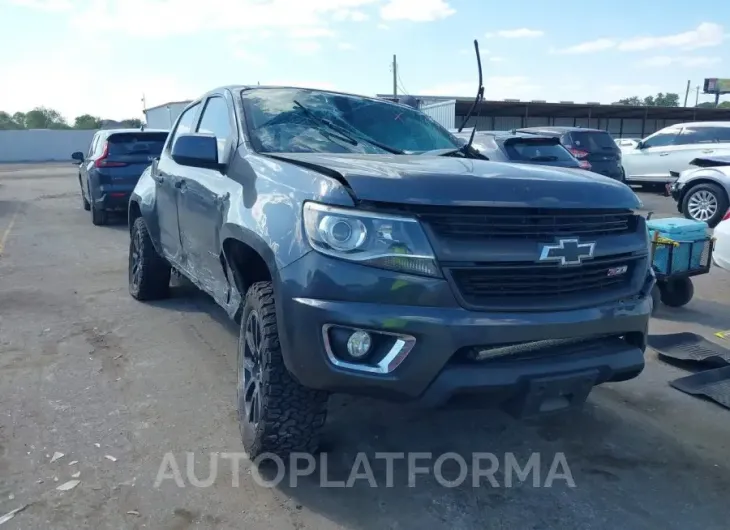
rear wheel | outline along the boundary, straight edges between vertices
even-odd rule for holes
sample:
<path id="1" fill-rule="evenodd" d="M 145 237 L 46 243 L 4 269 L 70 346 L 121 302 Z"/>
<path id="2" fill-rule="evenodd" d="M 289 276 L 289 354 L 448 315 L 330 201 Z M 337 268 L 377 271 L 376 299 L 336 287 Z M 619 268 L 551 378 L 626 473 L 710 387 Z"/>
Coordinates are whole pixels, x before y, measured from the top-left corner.
<path id="1" fill-rule="evenodd" d="M 101 226 L 107 224 L 108 219 L 106 210 L 100 209 L 95 205 L 93 203 L 90 207 L 91 211 L 92 223 L 97 226 Z"/>
<path id="2" fill-rule="evenodd" d="M 685 194 L 682 203 L 682 211 L 686 218 L 705 222 L 711 227 L 715 227 L 720 221 L 728 209 L 728 197 L 724 190 L 716 184 L 710 183 L 703 183 L 692 187 Z"/>
<path id="3" fill-rule="evenodd" d="M 240 430 L 244 447 L 251 459 L 268 452 L 283 457 L 295 452 L 313 453 L 318 449 L 320 432 L 326 420 L 328 396 L 326 392 L 306 388 L 294 379 L 285 366 L 279 341 L 273 288 L 271 282 L 258 282 L 251 286 L 246 295 L 240 328 L 238 352 L 238 413 Z"/>
<path id="4" fill-rule="evenodd" d="M 132 297 L 141 301 L 165 298 L 169 292 L 171 268 L 167 260 L 160 256 L 152 243 L 150 236 L 143 218 L 139 216 L 135 221 L 131 230 L 129 254 L 129 268 L 128 273 L 129 291 Z"/>
<path id="5" fill-rule="evenodd" d="M 82 204 L 85 211 L 89 211 L 90 209 L 90 204 L 88 200 L 86 198 L 84 192 L 83 187 L 81 184 L 81 178 L 79 175 L 79 182 L 82 201 Z"/>

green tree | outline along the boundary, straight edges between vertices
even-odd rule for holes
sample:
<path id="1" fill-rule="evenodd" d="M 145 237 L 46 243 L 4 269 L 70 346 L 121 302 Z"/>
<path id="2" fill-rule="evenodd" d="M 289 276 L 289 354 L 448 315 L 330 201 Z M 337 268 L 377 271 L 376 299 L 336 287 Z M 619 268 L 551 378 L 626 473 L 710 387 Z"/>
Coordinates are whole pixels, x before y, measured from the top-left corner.
<path id="1" fill-rule="evenodd" d="M 22 129 L 22 128 L 26 128 L 26 113 L 22 112 L 15 112 L 12 117 L 13 121 Z"/>
<path id="2" fill-rule="evenodd" d="M 44 107 L 37 107 L 25 114 L 25 127 L 28 129 L 68 129 L 69 127 L 62 115 L 56 110 Z"/>
<path id="3" fill-rule="evenodd" d="M 715 103 L 713 102 L 704 102 L 697 105 L 695 106 L 698 108 L 715 108 Z M 723 101 L 725 102 L 720 102 L 717 108 L 721 108 L 725 109 L 730 108 L 730 101 Z"/>
<path id="4" fill-rule="evenodd" d="M 14 130 L 23 128 L 22 124 L 20 124 L 15 121 L 13 116 L 6 112 L 0 110 L 0 130 Z"/>
<path id="5" fill-rule="evenodd" d="M 621 99 L 613 104 L 617 105 L 648 106 L 675 107 L 679 107 L 679 95 L 675 93 L 660 93 L 655 96 L 647 96 L 642 99 L 636 96 Z"/>
<path id="6" fill-rule="evenodd" d="M 623 105 L 640 106 L 644 105 L 644 101 L 636 96 L 631 96 L 633 97 L 623 98 L 612 104 L 617 105 Z"/>
<path id="7" fill-rule="evenodd" d="M 140 119 L 134 118 L 135 119 L 130 119 L 122 120 L 122 123 L 121 121 L 123 127 L 135 128 L 139 128 L 142 126 L 142 122 Z"/>
<path id="8" fill-rule="evenodd" d="M 84 115 L 77 116 L 74 121 L 74 129 L 97 129 L 101 128 L 101 118 L 87 114 L 82 114 Z"/>

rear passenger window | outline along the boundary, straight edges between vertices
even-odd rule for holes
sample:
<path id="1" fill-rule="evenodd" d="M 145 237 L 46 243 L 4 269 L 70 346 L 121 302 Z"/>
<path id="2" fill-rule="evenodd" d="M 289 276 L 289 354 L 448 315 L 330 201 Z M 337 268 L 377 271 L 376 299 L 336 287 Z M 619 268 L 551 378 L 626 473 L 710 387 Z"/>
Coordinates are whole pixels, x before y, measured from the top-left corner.
<path id="1" fill-rule="evenodd" d="M 716 134 L 717 128 L 709 127 L 685 127 L 682 131 L 674 145 L 702 144 L 718 142 Z"/>
<path id="2" fill-rule="evenodd" d="M 224 158 L 226 141 L 230 138 L 232 130 L 230 121 L 228 105 L 222 97 L 211 97 L 206 104 L 198 127 L 197 132 L 215 135 L 218 143 L 218 151 L 219 161 Z"/>
<path id="3" fill-rule="evenodd" d="M 174 132 L 172 140 L 169 145 L 172 146 L 176 138 L 181 134 L 185 134 L 189 133 L 193 130 L 194 124 L 193 122 L 200 104 L 198 103 L 184 111 L 180 117 Z"/>

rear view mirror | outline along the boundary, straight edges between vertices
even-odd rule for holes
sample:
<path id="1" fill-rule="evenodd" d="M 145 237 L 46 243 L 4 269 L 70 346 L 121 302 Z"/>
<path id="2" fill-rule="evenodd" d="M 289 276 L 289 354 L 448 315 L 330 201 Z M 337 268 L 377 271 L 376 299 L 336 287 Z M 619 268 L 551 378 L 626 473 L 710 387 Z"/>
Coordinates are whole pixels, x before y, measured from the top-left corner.
<path id="1" fill-rule="evenodd" d="M 174 141 L 171 154 L 172 159 L 178 164 L 187 166 L 219 170 L 220 166 L 218 158 L 218 146 L 216 136 L 209 134 L 194 133 L 196 134 L 180 134 Z"/>
<path id="2" fill-rule="evenodd" d="M 76 161 L 79 163 L 83 162 L 84 160 L 84 156 L 82 152 L 73 152 L 71 156 L 72 160 Z"/>

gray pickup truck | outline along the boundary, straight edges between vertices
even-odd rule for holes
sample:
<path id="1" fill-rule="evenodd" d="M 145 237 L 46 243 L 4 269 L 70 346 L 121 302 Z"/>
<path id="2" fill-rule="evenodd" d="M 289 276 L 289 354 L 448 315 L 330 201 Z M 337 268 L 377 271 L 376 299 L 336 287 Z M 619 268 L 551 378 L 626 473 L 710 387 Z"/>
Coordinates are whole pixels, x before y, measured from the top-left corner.
<path id="1" fill-rule="evenodd" d="M 330 393 L 348 393 L 438 406 L 457 396 L 502 405 L 518 417 L 531 416 L 582 404 L 595 384 L 632 379 L 642 371 L 653 284 L 646 222 L 636 211 L 641 203 L 628 186 L 606 177 L 556 168 L 491 162 L 419 111 L 383 100 L 325 91 L 283 87 L 233 86 L 211 91 L 190 104 L 179 117 L 159 158 L 142 174 L 129 202 L 129 291 L 137 300 L 150 300 L 167 296 L 171 270 L 176 270 L 206 292 L 240 323 L 238 358 L 238 409 L 244 447 L 252 457 L 268 452 L 278 454 L 317 450 Z"/>

